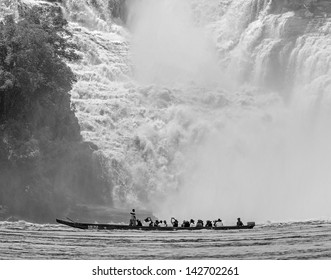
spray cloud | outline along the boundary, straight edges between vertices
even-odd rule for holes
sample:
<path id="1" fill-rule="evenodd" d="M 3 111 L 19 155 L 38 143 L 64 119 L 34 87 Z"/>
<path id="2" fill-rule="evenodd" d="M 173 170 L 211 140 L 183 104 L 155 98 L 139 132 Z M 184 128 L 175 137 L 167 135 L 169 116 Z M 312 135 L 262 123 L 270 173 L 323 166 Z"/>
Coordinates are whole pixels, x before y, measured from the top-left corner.
<path id="1" fill-rule="evenodd" d="M 204 30 L 194 25 L 192 12 L 190 8 L 189 1 L 163 0 L 144 0 L 133 2 L 130 8 L 129 19 L 129 24 L 133 32 L 133 45 L 132 49 L 134 69 L 136 77 L 139 81 L 146 83 L 154 83 L 166 85 L 173 85 L 179 83 L 193 82 L 197 84 L 206 84 L 215 83 L 219 77 L 219 72 L 217 66 L 216 52 L 210 40 Z"/>

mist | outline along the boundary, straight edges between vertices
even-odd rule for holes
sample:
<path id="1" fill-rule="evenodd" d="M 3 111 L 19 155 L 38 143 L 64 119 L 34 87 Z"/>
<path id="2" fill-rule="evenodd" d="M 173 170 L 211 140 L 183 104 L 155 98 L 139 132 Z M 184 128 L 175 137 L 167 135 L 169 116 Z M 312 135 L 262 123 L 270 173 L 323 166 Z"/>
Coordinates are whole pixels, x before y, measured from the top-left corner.
<path id="1" fill-rule="evenodd" d="M 141 1 L 133 1 L 129 7 L 129 11 L 128 24 L 132 31 L 133 36 L 132 43 L 132 60 L 134 67 L 135 78 L 142 83 L 153 83 L 165 85 L 171 85 L 191 82 L 200 85 L 209 85 L 218 83 L 221 78 L 217 63 L 216 49 L 206 31 L 195 25 L 192 12 L 189 1 L 163 0 L 156 1 L 150 0 L 143 0 Z"/>
<path id="2" fill-rule="evenodd" d="M 330 188 L 331 180 L 331 149 L 329 144 L 331 139 L 331 131 L 329 125 L 330 113 L 320 116 L 318 120 L 312 121 L 315 117 L 313 112 L 305 116 L 291 108 L 284 108 L 278 103 L 265 115 L 259 113 L 254 116 L 250 113 L 235 120 L 227 119 L 223 128 L 219 131 L 209 132 L 202 144 L 191 149 L 186 155 L 189 163 L 183 178 L 183 182 L 178 191 L 173 194 L 163 207 L 160 215 L 176 215 L 182 219 L 190 217 L 208 219 L 222 218 L 227 223 L 235 222 L 236 218 L 240 217 L 247 221 L 255 220 L 259 222 L 274 221 L 288 221 L 312 219 L 328 219 L 331 214 L 329 207 L 331 194 Z"/>

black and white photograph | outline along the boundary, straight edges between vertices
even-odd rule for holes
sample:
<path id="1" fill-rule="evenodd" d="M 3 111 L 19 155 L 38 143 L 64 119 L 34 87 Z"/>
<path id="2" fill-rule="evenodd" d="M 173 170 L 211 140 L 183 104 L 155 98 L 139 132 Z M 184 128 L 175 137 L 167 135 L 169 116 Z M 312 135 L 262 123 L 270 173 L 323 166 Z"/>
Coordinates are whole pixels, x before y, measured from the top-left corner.
<path id="1" fill-rule="evenodd" d="M 0 0 L 0 267 L 2 261 L 53 260 L 124 260 L 129 261 L 148 260 L 172 261 L 221 260 L 291 261 L 331 259 L 331 0 L 27 0 Z M 179 271 L 187 276 L 215 275 L 216 266 L 203 270 L 185 266 Z M 217 267 L 226 275 L 239 275 L 240 267 Z M 91 275 L 110 275 L 109 270 L 97 267 Z"/>

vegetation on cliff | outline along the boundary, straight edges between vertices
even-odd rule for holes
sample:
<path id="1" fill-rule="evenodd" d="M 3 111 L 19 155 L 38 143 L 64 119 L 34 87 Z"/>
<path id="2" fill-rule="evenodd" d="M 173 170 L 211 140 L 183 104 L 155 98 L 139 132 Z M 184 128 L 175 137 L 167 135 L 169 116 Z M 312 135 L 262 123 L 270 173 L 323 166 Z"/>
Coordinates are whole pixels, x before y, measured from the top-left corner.
<path id="1" fill-rule="evenodd" d="M 34 221 L 52 221 L 56 215 L 66 214 L 71 205 L 79 203 L 109 203 L 111 199 L 107 185 L 102 175 L 100 163 L 93 155 L 93 150 L 96 146 L 81 141 L 80 129 L 73 107 L 71 106 L 69 93 L 75 80 L 75 76 L 65 62 L 78 60 L 79 56 L 75 53 L 76 46 L 70 42 L 71 35 L 66 28 L 67 23 L 62 14 L 60 9 L 52 9 L 46 12 L 36 7 L 23 11 L 19 20 L 15 21 L 13 16 L 7 16 L 0 24 L 0 207 L 5 210 L 0 211 L 0 218 L 6 218 L 10 215 Z"/>

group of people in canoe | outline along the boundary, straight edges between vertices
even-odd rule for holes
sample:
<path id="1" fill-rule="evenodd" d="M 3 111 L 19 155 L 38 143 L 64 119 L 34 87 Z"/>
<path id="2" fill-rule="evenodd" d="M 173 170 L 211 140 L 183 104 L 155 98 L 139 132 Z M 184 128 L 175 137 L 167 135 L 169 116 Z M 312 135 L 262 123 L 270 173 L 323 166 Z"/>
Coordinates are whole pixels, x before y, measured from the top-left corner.
<path id="1" fill-rule="evenodd" d="M 173 217 L 172 217 L 170 221 L 170 225 L 168 225 L 166 220 L 157 220 L 153 221 L 150 217 L 148 217 L 143 221 L 148 225 L 146 226 L 155 227 L 170 227 L 168 226 L 177 227 L 222 227 L 223 223 L 221 219 L 213 220 L 215 221 L 207 220 L 205 224 L 202 220 L 198 219 L 196 223 L 193 219 L 187 220 L 183 220 L 183 221 L 179 226 L 179 224 L 178 220 Z M 141 220 L 137 219 L 136 216 L 135 209 L 131 209 L 133 210 L 130 212 L 130 216 L 131 214 L 129 226 L 143 226 Z M 243 223 L 239 217 L 237 220 L 237 226 L 239 227 L 243 226 Z"/>

